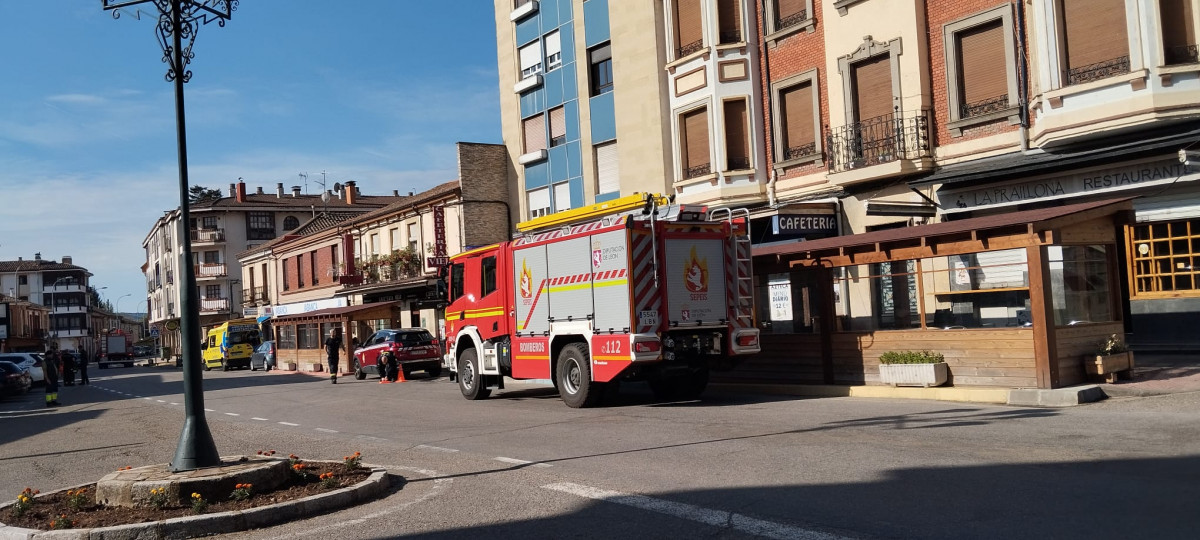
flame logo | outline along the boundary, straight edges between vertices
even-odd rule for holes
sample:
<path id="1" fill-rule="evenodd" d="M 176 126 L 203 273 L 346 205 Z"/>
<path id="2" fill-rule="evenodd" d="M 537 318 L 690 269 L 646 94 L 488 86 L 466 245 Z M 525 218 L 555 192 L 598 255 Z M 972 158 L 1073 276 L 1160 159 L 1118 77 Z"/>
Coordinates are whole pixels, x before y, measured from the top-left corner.
<path id="1" fill-rule="evenodd" d="M 696 249 L 694 245 L 691 249 L 690 255 L 686 262 L 684 270 L 685 286 L 689 292 L 696 293 L 705 293 L 708 289 L 708 272 L 706 259 L 701 260 L 697 256 Z"/>
<path id="2" fill-rule="evenodd" d="M 524 258 L 522 261 L 522 270 L 520 276 L 520 295 L 524 298 L 531 298 L 533 293 L 532 288 L 532 277 L 531 272 L 527 266 Z"/>

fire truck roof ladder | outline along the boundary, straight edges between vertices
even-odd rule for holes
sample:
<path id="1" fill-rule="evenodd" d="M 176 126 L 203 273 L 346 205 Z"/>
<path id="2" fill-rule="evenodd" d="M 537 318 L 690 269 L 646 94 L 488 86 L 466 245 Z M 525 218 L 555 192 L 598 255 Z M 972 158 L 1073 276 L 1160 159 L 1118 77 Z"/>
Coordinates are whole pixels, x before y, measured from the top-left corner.
<path id="1" fill-rule="evenodd" d="M 711 210 L 709 214 L 709 221 L 729 221 L 731 233 L 733 237 L 737 270 L 737 317 L 751 323 L 753 319 L 753 300 L 752 296 L 753 286 L 751 251 L 751 241 L 749 237 L 750 214 L 747 208 L 734 208 L 722 207 Z M 744 223 L 744 227 L 737 227 L 734 222 Z"/>
<path id="2" fill-rule="evenodd" d="M 639 192 L 627 196 L 583 207 L 563 211 L 521 222 L 516 225 L 517 230 L 523 233 L 538 230 L 564 226 L 593 220 L 612 215 L 636 211 L 645 207 L 647 200 L 653 199 L 657 205 L 665 205 L 669 201 L 660 195 Z"/>

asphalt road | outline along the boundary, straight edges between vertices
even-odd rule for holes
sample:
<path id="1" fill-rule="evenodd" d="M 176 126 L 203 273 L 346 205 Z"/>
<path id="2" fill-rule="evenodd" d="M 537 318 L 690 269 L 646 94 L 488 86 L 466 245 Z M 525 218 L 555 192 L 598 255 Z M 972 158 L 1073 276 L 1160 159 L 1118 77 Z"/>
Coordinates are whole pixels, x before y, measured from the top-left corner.
<path id="1" fill-rule="evenodd" d="M 549 386 L 515 383 L 485 401 L 469 402 L 444 378 L 386 385 L 344 378 L 338 383 L 302 374 L 239 371 L 205 373 L 207 419 L 223 456 L 270 450 L 311 459 L 335 459 L 359 450 L 367 463 L 387 466 L 396 479 L 391 495 L 373 503 L 264 530 L 238 534 L 238 538 L 314 537 L 373 538 L 401 536 L 519 538 L 914 538 L 1129 538 L 1196 538 L 1200 520 L 1200 393 L 1120 398 L 1071 409 L 1037 409 L 922 401 L 843 398 L 809 399 L 712 391 L 700 402 L 657 403 L 641 385 L 628 385 L 612 407 L 582 410 L 566 408 Z M 46 491 L 93 481 L 117 468 L 167 462 L 173 456 L 183 415 L 181 375 L 176 368 L 137 368 L 94 371 L 92 386 L 63 388 L 59 409 L 41 408 L 41 393 L 0 401 L 0 499 L 12 498 L 26 485 Z"/>

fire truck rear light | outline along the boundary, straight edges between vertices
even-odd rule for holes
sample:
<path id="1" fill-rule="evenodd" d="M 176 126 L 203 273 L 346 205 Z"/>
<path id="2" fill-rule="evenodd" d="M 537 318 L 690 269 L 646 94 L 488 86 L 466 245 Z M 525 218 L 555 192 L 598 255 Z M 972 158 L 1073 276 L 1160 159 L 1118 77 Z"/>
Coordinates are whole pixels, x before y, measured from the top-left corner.
<path id="1" fill-rule="evenodd" d="M 753 346 L 758 344 L 758 334 L 744 334 L 737 337 L 737 344 L 742 347 Z"/>
<path id="2" fill-rule="evenodd" d="M 634 351 L 637 353 L 646 353 L 661 351 L 661 343 L 657 341 L 639 341 L 634 343 Z"/>

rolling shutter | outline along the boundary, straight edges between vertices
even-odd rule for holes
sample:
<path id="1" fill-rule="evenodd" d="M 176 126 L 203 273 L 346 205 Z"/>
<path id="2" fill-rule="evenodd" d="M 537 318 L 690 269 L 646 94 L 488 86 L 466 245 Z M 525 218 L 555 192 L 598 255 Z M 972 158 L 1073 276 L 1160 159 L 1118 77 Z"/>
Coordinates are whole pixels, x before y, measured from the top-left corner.
<path id="1" fill-rule="evenodd" d="M 785 89 L 781 94 L 783 113 L 783 160 L 801 156 L 793 154 L 789 149 L 800 148 L 815 142 L 815 134 L 812 86 L 811 82 L 807 82 Z"/>
<path id="2" fill-rule="evenodd" d="M 529 207 L 529 217 L 532 218 L 540 217 L 548 214 L 550 207 L 550 192 L 548 188 L 540 188 L 527 192 L 527 198 Z"/>
<path id="3" fill-rule="evenodd" d="M 708 140 L 708 130 L 707 109 L 702 108 L 683 115 L 684 141 L 684 155 L 682 161 L 685 168 L 690 169 L 703 165 L 711 164 Z"/>
<path id="4" fill-rule="evenodd" d="M 561 42 L 559 32 L 555 31 L 547 34 L 544 41 L 545 45 L 546 69 L 549 70 L 561 64 Z"/>
<path id="5" fill-rule="evenodd" d="M 521 77 L 524 78 L 541 71 L 541 65 L 542 59 L 540 43 L 535 41 L 519 49 L 519 57 L 521 72 Z"/>
<path id="6" fill-rule="evenodd" d="M 702 26 L 702 18 L 700 0 L 675 0 L 675 7 L 676 47 L 681 48 L 699 41 L 703 41 Z"/>
<path id="7" fill-rule="evenodd" d="M 890 54 L 882 54 L 861 62 L 857 63 L 852 66 L 855 121 L 859 123 L 893 113 L 893 103 Z"/>
<path id="8" fill-rule="evenodd" d="M 806 4 L 805 0 L 777 0 L 777 9 L 776 16 L 777 20 L 783 20 L 789 17 L 793 16 L 806 10 Z"/>
<path id="9" fill-rule="evenodd" d="M 556 146 L 565 142 L 565 110 L 562 106 L 549 111 L 550 121 L 550 135 L 551 139 L 550 146 Z"/>
<path id="10" fill-rule="evenodd" d="M 721 43 L 736 43 L 742 40 L 742 25 L 740 8 L 741 4 L 740 0 L 718 0 L 719 22 Z"/>
<path id="11" fill-rule="evenodd" d="M 1188 54 L 1186 47 L 1196 45 L 1196 36 L 1193 19 L 1192 0 L 1160 0 L 1160 7 L 1165 61 L 1167 65 L 1194 62 L 1195 58 Z"/>
<path id="12" fill-rule="evenodd" d="M 601 194 L 619 192 L 620 187 L 619 182 L 619 167 L 617 147 L 617 142 L 601 145 L 595 147 L 597 172 L 597 194 Z"/>
<path id="13" fill-rule="evenodd" d="M 1000 68 L 1005 64 L 999 60 L 1005 57 L 1003 23 L 998 19 L 986 24 L 960 32 L 958 38 L 960 68 L 959 72 L 961 100 L 965 106 L 1008 95 L 1007 70 Z"/>
<path id="14" fill-rule="evenodd" d="M 562 182 L 553 186 L 554 206 L 554 212 L 560 212 L 571 208 L 570 191 L 570 182 Z"/>
<path id="15" fill-rule="evenodd" d="M 1125 0 L 1062 0 L 1062 4 L 1066 39 L 1065 45 L 1068 69 L 1076 69 L 1084 66 L 1128 56 L 1129 55 L 1125 9 Z"/>
<path id="16" fill-rule="evenodd" d="M 746 100 L 738 99 L 724 102 L 724 121 L 727 164 L 725 170 L 738 170 L 749 167 L 749 157 L 747 123 L 748 117 Z"/>
<path id="17" fill-rule="evenodd" d="M 537 114 L 528 118 L 523 121 L 523 125 L 525 148 L 524 153 L 528 154 L 546 148 L 545 116 L 541 114 Z"/>

